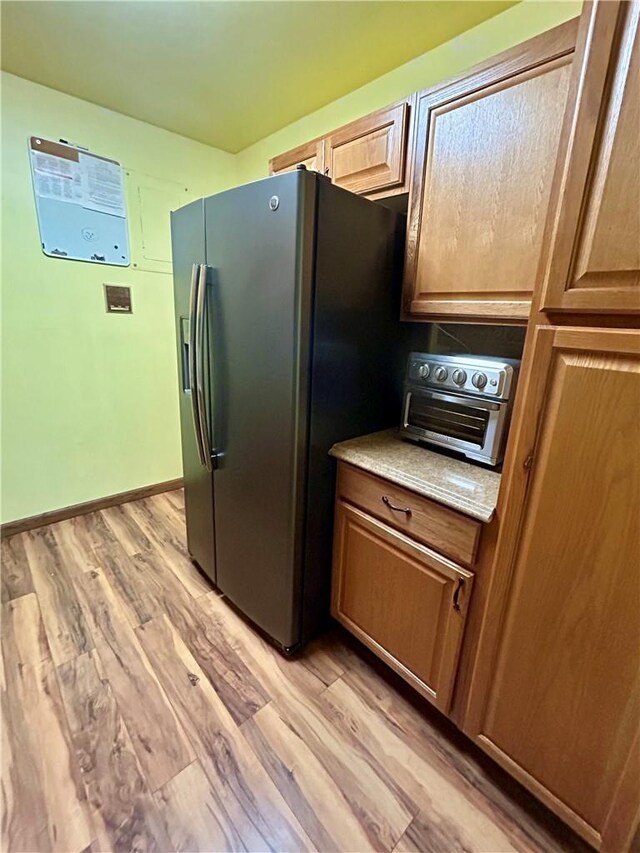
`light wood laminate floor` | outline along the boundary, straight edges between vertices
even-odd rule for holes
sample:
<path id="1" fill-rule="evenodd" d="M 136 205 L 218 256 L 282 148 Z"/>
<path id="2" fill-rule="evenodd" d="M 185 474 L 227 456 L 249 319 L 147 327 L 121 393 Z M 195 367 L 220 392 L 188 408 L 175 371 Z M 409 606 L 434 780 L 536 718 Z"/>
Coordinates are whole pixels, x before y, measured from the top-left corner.
<path id="1" fill-rule="evenodd" d="M 2 551 L 2 851 L 212 851 L 217 850 L 280 851 L 542 851 L 583 849 L 581 843 L 469 744 L 444 718 L 408 690 L 337 630 L 316 641 L 295 661 L 286 661 L 228 606 L 190 562 L 185 547 L 183 493 L 171 492 L 45 527 L 4 540 Z"/>

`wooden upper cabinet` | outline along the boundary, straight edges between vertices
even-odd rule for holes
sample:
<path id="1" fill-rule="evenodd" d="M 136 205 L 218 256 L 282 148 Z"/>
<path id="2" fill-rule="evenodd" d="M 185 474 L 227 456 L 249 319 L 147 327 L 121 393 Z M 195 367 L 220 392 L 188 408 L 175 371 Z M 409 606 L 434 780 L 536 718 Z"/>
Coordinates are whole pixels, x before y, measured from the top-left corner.
<path id="1" fill-rule="evenodd" d="M 299 165 L 304 165 L 307 169 L 320 172 L 324 172 L 324 140 L 320 139 L 305 144 L 273 158 L 269 162 L 269 175 L 278 174 L 294 170 Z"/>
<path id="2" fill-rule="evenodd" d="M 325 166 L 327 173 L 335 184 L 358 194 L 368 194 L 392 190 L 406 191 L 405 182 L 408 144 L 410 104 L 404 101 L 351 123 L 329 135 L 325 140 Z"/>
<path id="3" fill-rule="evenodd" d="M 613 852 L 627 849 L 638 818 L 640 782 L 640 525 L 638 521 L 640 436 L 640 337 L 637 332 L 585 327 L 537 328 L 533 356 L 537 375 L 525 387 L 524 409 L 531 424 L 539 423 L 532 464 L 530 438 L 518 440 L 513 465 L 530 471 L 525 499 L 510 501 L 495 559 L 496 578 L 491 589 L 465 728 L 486 750 L 595 846 Z"/>
<path id="4" fill-rule="evenodd" d="M 543 308 L 549 311 L 624 313 L 640 311 L 640 37 L 639 32 L 640 4 L 610 1 L 587 5 L 583 15 L 554 191 L 554 202 L 550 209 L 548 243 L 545 249 Z"/>
<path id="5" fill-rule="evenodd" d="M 304 164 L 309 169 L 321 172 L 329 176 L 335 184 L 355 193 L 380 198 L 408 191 L 408 178 L 410 158 L 410 132 L 411 104 L 409 100 L 405 100 L 350 123 L 328 135 L 273 158 L 269 164 L 270 174 L 276 174 L 293 169 L 299 164 Z"/>
<path id="6" fill-rule="evenodd" d="M 460 320 L 527 321 L 536 280 L 542 239 L 576 40 L 577 18 L 498 56 L 462 77 L 418 95 L 407 243 L 403 313 L 406 319 L 453 318 Z"/>

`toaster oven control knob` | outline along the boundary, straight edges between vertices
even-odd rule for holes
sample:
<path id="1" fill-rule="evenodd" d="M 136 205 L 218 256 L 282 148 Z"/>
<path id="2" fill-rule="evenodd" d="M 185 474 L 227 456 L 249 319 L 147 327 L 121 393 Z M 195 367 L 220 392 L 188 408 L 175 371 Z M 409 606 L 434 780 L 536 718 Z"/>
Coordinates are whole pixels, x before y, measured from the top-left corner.
<path id="1" fill-rule="evenodd" d="M 443 382 L 447 379 L 448 373 L 447 368 L 440 366 L 435 370 L 435 377 L 438 381 Z"/>
<path id="2" fill-rule="evenodd" d="M 461 369 L 456 369 L 453 373 L 452 378 L 454 383 L 459 386 L 463 386 L 466 382 L 467 378 L 467 372 Z"/>
<path id="3" fill-rule="evenodd" d="M 430 374 L 430 368 L 428 364 L 422 364 L 418 369 L 418 374 L 421 379 L 428 379 Z"/>
<path id="4" fill-rule="evenodd" d="M 484 373 L 480 372 L 476 372 L 472 378 L 472 383 L 475 388 L 482 390 L 486 386 L 487 382 L 487 377 Z"/>

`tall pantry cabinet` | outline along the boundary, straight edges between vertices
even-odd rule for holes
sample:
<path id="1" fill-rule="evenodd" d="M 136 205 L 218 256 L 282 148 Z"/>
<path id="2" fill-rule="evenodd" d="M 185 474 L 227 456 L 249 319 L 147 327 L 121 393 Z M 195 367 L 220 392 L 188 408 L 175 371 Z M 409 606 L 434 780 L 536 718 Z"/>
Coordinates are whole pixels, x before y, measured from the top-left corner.
<path id="1" fill-rule="evenodd" d="M 627 850 L 640 820 L 640 192 L 640 2 L 603 1 L 584 4 L 543 244 L 538 286 L 534 300 L 509 451 L 504 467 L 500 533 L 467 704 L 464 731 L 599 850 Z"/>

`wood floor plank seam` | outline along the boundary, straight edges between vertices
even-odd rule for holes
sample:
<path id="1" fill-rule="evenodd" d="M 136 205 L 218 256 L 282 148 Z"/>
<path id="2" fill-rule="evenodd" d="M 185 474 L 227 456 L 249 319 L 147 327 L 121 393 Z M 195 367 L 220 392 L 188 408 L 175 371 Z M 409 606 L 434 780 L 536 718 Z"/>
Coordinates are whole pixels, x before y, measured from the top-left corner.
<path id="1" fill-rule="evenodd" d="M 521 808 L 501 790 L 476 762 L 483 761 L 483 766 L 497 774 L 502 774 L 512 796 L 524 793 L 519 786 L 485 759 L 474 746 L 464 739 L 460 732 L 452 732 L 453 741 L 431 722 L 435 717 L 443 728 L 451 724 L 430 706 L 425 706 L 422 714 L 416 707 L 426 703 L 414 696 L 414 704 L 393 689 L 386 679 L 373 672 L 357 657 L 357 664 L 345 673 L 343 683 L 356 692 L 382 722 L 389 727 L 393 737 L 401 739 L 426 762 L 426 767 L 437 771 L 448 784 L 454 783 L 457 791 L 475 808 L 490 815 L 491 821 L 518 842 L 518 849 L 556 852 L 557 841 L 543 829 L 550 816 L 543 805 L 526 795 L 531 813 L 539 815 L 539 823 L 522 821 L 523 813 Z M 567 849 L 587 849 L 583 842 L 555 818 L 551 818 L 558 838 L 567 843 Z M 458 806 L 457 817 L 461 817 L 463 812 Z M 392 697 L 392 706 L 388 708 L 388 697 Z M 477 759 L 470 755 L 474 750 L 477 754 Z"/>
<path id="2" fill-rule="evenodd" d="M 169 567 L 173 569 L 178 564 L 183 570 L 183 576 L 176 574 L 177 580 L 193 598 L 209 591 L 210 587 L 189 557 L 187 548 L 179 543 L 171 531 L 165 532 L 166 528 L 161 522 L 161 516 L 157 525 L 149 522 L 148 515 L 153 513 L 145 500 L 102 511 L 102 515 L 115 532 L 119 529 L 125 532 L 125 539 L 131 538 L 130 547 L 139 554 L 153 553 L 160 555 Z"/>
<path id="3" fill-rule="evenodd" d="M 108 679 L 101 676 L 95 658 L 98 654 L 96 649 L 57 668 L 65 708 L 90 807 L 94 828 L 103 846 L 107 842 L 115 849 L 136 849 L 143 841 L 145 849 L 172 850 L 165 832 L 147 780 L 133 747 L 132 739 Z"/>
<path id="4" fill-rule="evenodd" d="M 186 770 L 194 764 L 199 764 L 199 760 L 195 758 L 168 780 L 160 785 L 154 787 L 152 780 L 147 779 L 143 769 L 141 772 L 144 777 L 150 793 L 154 797 L 154 801 L 158 806 L 158 799 L 164 789 L 165 789 Z M 159 616 L 163 616 L 168 619 L 168 615 L 162 611 L 157 611 L 153 617 L 148 617 L 144 622 L 140 622 L 134 627 L 139 627 L 152 619 Z M 170 696 L 163 689 L 163 693 L 177 718 L 177 710 Z M 122 828 L 127 822 L 126 818 L 121 825 L 117 829 L 116 836 L 123 836 Z M 185 736 L 195 753 L 194 745 L 188 733 L 184 732 Z M 93 652 L 99 657 L 101 652 L 98 644 Z M 165 829 L 171 837 L 171 832 L 163 818 L 165 825 Z M 122 724 L 125 729 L 127 729 L 126 723 L 123 718 Z M 102 678 L 105 683 L 109 684 L 108 678 Z M 114 695 L 114 700 L 118 705 L 118 699 Z M 157 848 L 162 851 L 166 848 Z M 246 849 L 242 845 L 240 849 Z M 175 849 L 174 847 L 165 849 Z M 148 665 L 151 666 L 150 660 Z M 106 579 L 108 584 L 109 579 Z M 131 555 L 135 557 L 137 555 Z"/>
<path id="5" fill-rule="evenodd" d="M 241 640 L 246 642 L 245 650 L 263 678 L 270 679 L 270 691 L 274 698 L 271 708 L 285 709 L 280 711 L 282 722 L 289 725 L 302 746 L 310 748 L 309 761 L 320 761 L 328 777 L 326 784 L 331 785 L 330 779 L 343 776 L 342 781 L 355 778 L 351 768 L 341 762 L 340 749 L 320 749 L 319 744 L 326 734 L 326 741 L 331 741 L 331 724 L 324 717 L 316 702 L 318 689 L 306 690 L 304 707 L 296 698 L 296 682 L 290 679 L 294 672 L 304 672 L 306 668 L 301 661 L 285 661 L 268 643 L 246 629 L 237 616 L 218 597 L 208 596 L 209 614 L 216 622 L 219 631 L 227 630 L 242 647 Z M 396 802 L 394 825 L 382 826 L 382 837 L 367 840 L 366 836 L 350 836 L 349 844 L 368 843 L 384 847 L 383 839 L 388 841 L 387 848 L 399 838 L 417 810 L 414 805 L 409 812 L 399 805 L 399 794 L 393 796 L 372 767 L 370 786 L 377 790 L 381 800 Z M 372 762 L 355 743 L 342 740 L 341 744 L 347 756 L 365 772 Z M 271 763 L 265 762 L 274 780 L 286 797 L 288 770 L 278 766 L 273 755 L 268 757 Z M 355 780 L 343 793 L 363 792 Z M 327 838 L 320 833 L 313 841 L 320 846 L 328 844 Z M 262 709 L 252 718 L 257 721 L 269 714 Z M 326 686 L 313 676 L 322 692 Z M 255 735 L 255 727 L 247 725 L 247 731 Z M 292 701 L 296 716 L 294 720 L 291 716 Z M 375 813 L 375 804 L 369 800 L 369 806 Z M 339 784 L 333 791 L 340 794 Z M 330 759 L 327 766 L 327 755 Z"/>
<path id="6" fill-rule="evenodd" d="M 75 549 L 83 549 L 90 554 L 90 559 L 86 561 L 84 566 L 78 565 L 78 570 L 93 568 L 102 571 L 116 594 L 125 615 L 134 629 L 140 622 L 150 618 L 155 614 L 155 602 L 150 600 L 145 580 L 139 576 L 132 558 L 105 520 L 104 515 L 99 511 L 66 522 L 69 532 L 69 539 L 75 543 Z"/>
<path id="7" fill-rule="evenodd" d="M 131 623 L 143 624 L 150 617 L 164 612 L 177 624 L 217 691 L 222 693 L 227 701 L 232 701 L 238 684 L 238 697 L 242 692 L 243 683 L 247 699 L 247 703 L 235 702 L 236 714 L 242 718 L 252 711 L 254 702 L 258 708 L 264 702 L 256 688 L 247 693 L 251 680 L 249 673 L 244 671 L 242 681 L 238 682 L 234 672 L 241 667 L 240 661 L 230 666 L 220 652 L 221 643 L 214 644 L 208 639 L 206 626 L 200 624 L 197 606 L 175 573 L 174 566 L 166 564 L 161 556 L 152 551 L 132 553 L 134 545 L 143 546 L 148 541 L 133 519 L 128 517 L 126 507 L 121 507 L 116 510 L 117 521 L 109 527 L 118 534 L 118 524 L 123 525 L 131 538 L 128 558 L 131 572 L 146 572 L 147 586 L 151 594 L 152 603 L 144 619 L 129 618 Z M 103 569 L 115 586 L 119 598 L 125 602 L 125 611 L 130 615 L 135 602 L 127 600 L 127 594 L 114 567 L 105 565 Z M 210 655 L 215 651 L 215 658 Z"/>
<path id="8" fill-rule="evenodd" d="M 57 524 L 24 533 L 25 550 L 29 559 L 36 593 L 42 606 L 42 615 L 50 646 L 54 663 L 58 665 L 92 648 L 92 640 L 67 561 L 63 558 L 56 535 L 59 529 Z"/>
<path id="9" fill-rule="evenodd" d="M 87 590 L 87 599 L 96 601 L 92 614 L 96 635 L 96 650 L 104 672 L 112 687 L 122 715 L 132 736 L 134 747 L 153 792 L 195 759 L 195 755 L 191 743 L 175 714 L 146 654 L 124 616 L 117 614 L 117 604 L 108 599 L 116 597 L 103 573 L 93 570 L 82 576 Z"/>
<path id="10" fill-rule="evenodd" d="M 32 576 L 24 546 L 24 541 L 22 537 L 17 536 L 9 538 L 0 544 L 0 584 L 1 592 L 0 596 L 3 603 L 7 601 L 35 591 Z"/>
<path id="11" fill-rule="evenodd" d="M 85 615 L 97 657 L 102 663 L 123 719 L 132 722 L 137 719 L 145 722 L 133 731 L 127 726 L 136 753 L 144 769 L 148 783 L 153 790 L 189 763 L 193 755 L 192 748 L 177 721 L 159 684 L 149 680 L 153 670 L 125 617 L 119 613 L 120 601 L 103 571 L 90 568 L 80 559 L 73 560 L 76 553 L 72 522 L 65 521 L 56 526 L 59 534 L 66 534 L 66 555 L 69 567 L 75 567 L 71 580 L 76 590 L 78 603 Z M 159 720 L 173 729 L 167 745 L 171 756 L 164 766 L 161 740 L 158 732 L 153 730 L 145 715 L 147 706 L 160 715 Z M 130 691 L 133 697 L 139 696 L 140 708 L 123 707 L 125 691 Z M 146 686 L 146 695 L 140 695 L 137 680 Z M 163 707 L 170 712 L 170 716 L 163 712 Z"/>
<path id="12" fill-rule="evenodd" d="M 421 759 L 414 749 L 386 724 L 380 725 L 376 715 L 365 710 L 364 703 L 353 704 L 360 699 L 354 694 L 349 697 L 347 684 L 343 678 L 326 690 L 322 697 L 334 711 L 333 718 L 338 729 L 351 731 L 369 752 L 387 754 L 386 764 L 392 778 L 397 779 L 407 798 L 407 803 L 414 813 L 406 832 L 418 817 L 425 802 L 433 803 L 440 791 L 445 808 L 439 810 L 431 807 L 431 823 L 440 829 L 433 834 L 440 845 L 448 841 L 454 849 L 463 849 L 473 843 L 473 837 L 457 830 L 455 824 L 451 819 L 451 807 L 446 804 L 456 802 L 455 795 L 459 792 L 453 788 L 447 768 L 437 762 L 431 765 Z M 492 838 L 483 810 L 477 808 L 472 800 L 460 797 L 456 807 L 464 825 L 475 828 L 476 833 L 497 849 L 502 849 L 506 842 L 504 834 L 498 830 Z M 334 699 L 344 697 L 343 685 L 347 692 L 347 699 L 336 703 Z"/>
<path id="13" fill-rule="evenodd" d="M 252 749 L 242 749 L 242 736 L 229 710 L 214 689 L 174 626 L 164 617 L 155 619 L 137 629 L 141 641 L 188 731 L 198 743 L 196 752 L 212 785 L 222 791 L 225 809 L 247 849 L 273 849 L 292 850 L 309 849 L 310 845 L 293 814 L 289 812 L 283 799 L 279 805 L 280 819 L 275 822 L 269 815 L 279 797 L 276 787 L 268 784 L 268 775 Z M 260 793 L 269 807 L 265 814 L 258 804 Z"/>
<path id="14" fill-rule="evenodd" d="M 203 582 L 199 572 L 183 555 L 174 553 L 171 561 L 164 561 L 160 543 L 155 545 L 148 535 L 150 531 L 141 528 L 131 506 L 124 505 L 102 513 L 117 536 L 119 529 L 128 538 L 130 557 L 136 565 L 146 567 L 149 582 L 155 585 L 156 611 L 166 613 L 185 640 L 216 690 L 232 709 L 237 722 L 249 716 L 269 698 L 259 687 L 238 655 L 234 653 L 222 636 L 212 640 L 198 605 L 199 599 L 190 594 L 178 573 L 178 566 L 192 577 L 188 587 L 194 587 L 193 573 L 197 574 L 199 583 Z M 141 550 L 132 553 L 135 546 L 140 546 Z"/>
<path id="15" fill-rule="evenodd" d="M 247 850 L 237 833 L 230 835 L 228 827 L 229 818 L 209 779 L 203 769 L 200 761 L 197 759 L 157 790 L 154 797 L 175 851 L 205 850 Z"/>
<path id="16" fill-rule="evenodd" d="M 176 561 L 168 561 L 168 565 L 172 568 L 178 579 L 192 597 L 197 598 L 209 593 L 212 585 L 210 579 L 205 576 L 191 559 L 184 537 L 184 509 L 175 517 L 175 521 L 169 520 L 166 525 L 163 520 L 168 518 L 165 508 L 172 505 L 163 495 L 157 495 L 146 500 L 130 504 L 126 509 L 133 513 L 138 525 L 148 534 L 160 553 L 168 546 L 181 558 L 179 563 L 180 571 L 176 571 Z"/>
<path id="17" fill-rule="evenodd" d="M 277 714 L 284 725 L 298 740 L 300 746 L 304 745 L 330 778 L 346 802 L 354 820 L 359 821 L 370 848 L 377 850 L 382 849 L 389 851 L 400 838 L 418 812 L 418 806 L 408 798 L 395 785 L 389 786 L 383 764 L 376 767 L 372 756 L 361 745 L 356 743 L 347 735 L 334 729 L 331 722 L 317 706 L 311 716 L 299 712 L 301 708 L 294 709 L 280 696 L 271 703 L 271 710 Z M 326 742 L 332 736 L 333 743 Z"/>
<path id="18" fill-rule="evenodd" d="M 100 565 L 100 569 L 90 568 L 80 560 L 75 560 L 76 573 L 70 576 L 77 593 L 79 602 L 90 626 L 94 615 L 92 608 L 92 596 L 88 595 L 86 586 L 83 582 L 90 576 L 93 580 L 100 576 L 103 591 L 108 591 L 107 597 L 113 600 L 112 615 L 114 616 L 122 602 Z M 133 745 L 134 750 L 142 764 L 144 777 L 151 793 L 163 783 L 150 773 L 150 766 L 145 760 L 145 754 L 152 751 L 147 740 L 143 738 L 141 734 L 131 733 L 126 723 L 127 709 L 122 709 L 122 693 L 120 699 L 109 678 L 102 678 L 108 683 L 125 728 Z M 89 628 L 93 641 L 93 650 L 98 661 L 102 661 L 109 644 L 102 627 L 112 624 L 110 618 L 105 621 L 93 620 L 93 626 Z M 75 563 L 73 559 L 75 552 L 69 545 L 75 544 L 72 537 L 73 520 L 63 522 L 57 526 L 58 531 L 68 531 L 66 555 L 71 565 Z M 139 645 L 136 650 L 140 663 L 150 672 L 154 671 L 143 650 Z M 193 752 L 193 748 L 183 730 L 180 735 L 186 746 Z M 158 689 L 168 708 L 171 708 L 168 698 L 158 683 Z M 84 524 L 85 515 L 77 520 L 80 524 Z M 116 651 L 115 656 L 118 663 L 123 663 Z M 122 620 L 120 622 L 120 632 L 124 633 Z M 131 627 L 131 638 L 136 637 Z M 174 775 L 182 769 L 176 767 Z M 174 719 L 177 726 L 177 719 L 174 714 Z M 105 666 L 102 662 L 103 671 Z"/>
<path id="19" fill-rule="evenodd" d="M 197 757 L 192 763 L 182 770 L 166 783 L 153 792 L 157 802 L 160 798 L 164 799 L 164 792 L 171 787 L 182 774 L 194 765 L 198 765 L 202 768 L 202 761 Z M 219 848 L 215 847 L 210 849 L 251 851 L 251 847 L 247 847 L 241 842 L 239 834 L 236 840 L 239 841 L 239 846 L 232 841 L 222 827 L 222 831 L 229 846 Z M 225 819 L 228 825 L 233 828 L 233 830 L 237 835 L 232 819 L 223 803 L 216 797 L 218 812 L 216 819 L 217 824 L 220 818 Z M 180 639 L 184 642 L 189 653 L 192 653 L 186 642 L 171 620 L 168 614 L 161 613 L 148 622 L 152 622 L 156 619 L 163 618 Z M 215 685 L 205 671 L 200 676 L 190 672 L 189 676 L 192 686 L 196 686 L 203 676 L 216 693 Z M 219 780 L 213 772 L 208 772 L 205 766 L 203 772 L 209 784 L 215 787 Z M 170 835 L 177 833 L 187 834 L 183 826 L 175 826 L 178 822 L 174 816 L 173 821 L 174 825 L 173 834 L 166 820 L 167 830 Z M 177 716 L 181 710 L 172 695 L 167 694 L 167 699 L 172 706 Z M 257 762 L 258 758 L 251 746 L 242 733 L 242 726 L 238 726 L 238 732 L 245 741 L 248 750 L 252 752 Z M 249 817 L 249 821 L 257 834 L 260 834 L 260 825 L 253 818 Z M 186 851 L 196 848 L 185 847 L 177 845 L 175 849 Z M 208 851 L 210 846 L 197 847 L 198 850 Z M 191 739 L 197 754 L 197 744 Z M 146 623 L 138 626 L 144 630 Z M 309 847 L 309 850 L 315 850 L 315 848 Z M 191 667 L 196 670 L 199 667 Z M 190 737 L 188 731 L 186 736 Z M 262 709 L 260 707 L 256 712 Z M 189 835 L 191 838 L 191 829 Z"/>
<path id="20" fill-rule="evenodd" d="M 270 643 L 257 632 L 251 630 L 233 607 L 219 594 L 212 592 L 199 602 L 201 608 L 209 623 L 217 636 L 225 636 L 226 641 L 240 659 L 246 662 L 247 667 L 253 672 L 257 673 L 270 699 L 298 688 L 302 693 L 312 695 L 324 689 L 325 684 L 298 659 L 291 661 L 286 658 Z"/>
<path id="21" fill-rule="evenodd" d="M 12 598 L 2 602 L 2 604 L 10 604 L 11 602 L 15 602 L 30 595 L 38 595 L 33 591 L 25 592 L 20 595 L 16 596 Z"/>
<path id="22" fill-rule="evenodd" d="M 7 849 L 60 850 L 84 848 L 93 838 L 93 825 L 89 812 L 81 771 L 73 749 L 70 727 L 63 705 L 59 682 L 37 594 L 32 593 L 3 605 L 2 634 L 2 690 L 6 706 L 3 710 L 3 728 L 12 722 L 25 727 L 20 739 L 21 748 L 7 757 L 5 750 L 11 741 L 11 731 L 3 732 L 2 774 L 3 806 L 7 805 L 7 785 L 16 780 L 22 785 L 29 760 L 36 776 L 29 781 L 27 803 L 31 813 L 16 831 L 29 834 L 38 820 L 42 828 L 27 844 L 16 845 L 6 836 L 12 827 L 4 812 L 2 825 L 3 845 Z M 22 700 L 17 714 L 11 714 L 11 704 L 15 694 Z M 21 610 L 20 618 L 5 619 L 7 611 Z M 11 770 L 11 758 L 15 758 L 15 774 Z M 29 631 L 29 636 L 22 636 L 23 631 Z"/>
<path id="23" fill-rule="evenodd" d="M 369 841 L 351 810 L 341 791 L 336 791 L 333 780 L 322 766 L 314 766 L 315 756 L 307 756 L 303 748 L 287 749 L 286 744 L 274 738 L 274 730 L 263 733 L 260 724 L 265 716 L 278 715 L 272 703 L 241 725 L 241 730 L 246 739 L 254 748 L 274 783 L 298 817 L 318 850 L 354 850 L 369 849 Z M 305 767 L 295 766 L 296 754 Z"/>

